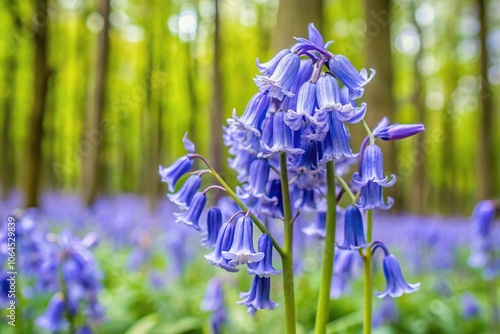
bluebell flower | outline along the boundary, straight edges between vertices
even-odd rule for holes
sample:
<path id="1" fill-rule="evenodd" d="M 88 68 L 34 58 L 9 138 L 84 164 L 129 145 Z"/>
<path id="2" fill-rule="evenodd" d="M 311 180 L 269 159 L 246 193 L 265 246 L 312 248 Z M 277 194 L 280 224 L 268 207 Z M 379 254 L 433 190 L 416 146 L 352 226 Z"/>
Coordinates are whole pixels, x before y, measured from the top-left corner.
<path id="1" fill-rule="evenodd" d="M 66 308 L 64 298 L 62 293 L 56 293 L 51 299 L 45 311 L 45 313 L 36 319 L 36 325 L 52 333 L 68 331 L 69 325 L 66 319 Z M 76 307 L 73 306 L 70 312 L 75 315 L 76 312 Z"/>
<path id="2" fill-rule="evenodd" d="M 470 319 L 479 315 L 481 310 L 478 302 L 476 298 L 470 293 L 465 293 L 461 295 L 460 300 L 461 307 L 462 311 L 462 317 L 465 319 Z"/>
<path id="3" fill-rule="evenodd" d="M 219 231 L 222 225 L 222 214 L 221 210 L 217 207 L 212 207 L 208 210 L 207 217 L 207 237 L 201 240 L 202 245 L 208 248 L 213 247 L 216 243 Z"/>
<path id="4" fill-rule="evenodd" d="M 202 181 L 200 175 L 191 175 L 185 182 L 178 192 L 174 194 L 168 194 L 169 200 L 179 206 L 183 210 L 187 210 L 190 205 L 195 194 L 199 189 L 201 185 Z"/>
<path id="5" fill-rule="evenodd" d="M 227 320 L 227 313 L 225 308 L 223 307 L 218 309 L 212 313 L 211 318 L 211 323 L 212 333 L 215 334 L 221 334 L 222 332 L 222 328 L 226 322 Z"/>
<path id="6" fill-rule="evenodd" d="M 310 23 L 308 27 L 308 39 L 302 38 L 295 38 L 298 42 L 291 49 L 292 51 L 302 55 L 306 55 L 310 58 L 315 61 L 319 60 L 321 58 L 325 58 L 329 59 L 332 55 L 326 50 L 333 41 L 326 42 L 325 44 L 322 36 L 316 28 L 313 23 Z"/>
<path id="7" fill-rule="evenodd" d="M 355 250 L 366 246 L 366 242 L 364 232 L 362 215 L 360 211 L 357 207 L 351 205 L 346 208 L 344 216 L 344 240 L 343 244 L 337 247 L 344 249 L 348 249 Z"/>
<path id="8" fill-rule="evenodd" d="M 204 299 L 201 304 L 201 309 L 205 311 L 212 311 L 212 312 L 224 307 L 224 293 L 222 284 L 220 279 L 214 278 L 209 281 L 207 285 Z"/>
<path id="9" fill-rule="evenodd" d="M 271 202 L 276 203 L 277 199 L 275 198 L 269 198 L 266 194 L 266 187 L 268 182 L 270 171 L 270 166 L 269 162 L 265 159 L 255 159 L 251 164 L 248 179 L 248 183 L 243 187 L 243 191 L 238 190 L 238 194 L 241 199 L 248 199 L 254 197 L 264 202 Z"/>
<path id="10" fill-rule="evenodd" d="M 397 257 L 392 254 L 387 254 L 383 259 L 383 269 L 386 280 L 387 285 L 385 290 L 381 292 L 376 291 L 376 295 L 378 298 L 382 298 L 388 295 L 393 298 L 402 296 L 405 292 L 408 294 L 419 290 L 420 283 L 410 284 L 406 281 L 404 277 Z"/>
<path id="11" fill-rule="evenodd" d="M 319 154 L 322 157 L 319 162 L 325 162 L 333 160 L 337 160 L 347 158 L 351 158 L 357 156 L 357 154 L 353 154 L 349 144 L 350 138 L 349 132 L 346 126 L 336 117 L 331 114 L 333 113 L 328 113 L 328 132 L 323 142 L 321 142 L 321 150 Z"/>
<path id="12" fill-rule="evenodd" d="M 303 149 L 294 147 L 294 143 L 292 137 L 292 132 L 290 128 L 285 124 L 284 119 L 284 111 L 279 111 L 274 115 L 273 124 L 273 131 L 272 146 L 269 146 L 266 142 L 261 141 L 261 146 L 263 151 L 257 156 L 265 158 L 277 153 L 285 152 L 291 154 L 300 154 L 304 152 Z"/>
<path id="13" fill-rule="evenodd" d="M 293 97 L 285 96 L 280 106 L 274 110 L 281 109 L 285 111 L 290 110 L 296 110 L 298 101 L 298 93 L 300 89 L 305 83 L 309 81 L 314 70 L 314 67 L 310 59 L 302 59 L 300 62 L 300 66 L 295 80 L 293 84 L 290 89 L 290 92 L 294 94 Z"/>
<path id="14" fill-rule="evenodd" d="M 490 252 L 493 247 L 492 229 L 495 217 L 495 203 L 490 200 L 483 200 L 476 205 L 471 216 L 472 227 L 471 248 L 471 254 L 468 260 L 468 262 L 471 267 L 478 268 L 487 266 L 491 260 L 491 256 Z"/>
<path id="15" fill-rule="evenodd" d="M 269 108 L 271 99 L 269 97 L 266 93 L 259 92 L 252 97 L 249 102 L 242 116 L 238 119 L 235 110 L 233 110 L 233 119 L 228 119 L 228 123 L 237 125 L 241 128 L 252 132 L 255 136 L 260 137 L 260 128 L 263 121 Z"/>
<path id="16" fill-rule="evenodd" d="M 274 72 L 270 77 L 262 76 L 257 76 L 254 81 L 261 92 L 267 92 L 269 96 L 280 101 L 286 96 L 292 97 L 294 95 L 289 90 L 295 81 L 300 65 L 300 59 L 298 55 L 294 53 L 289 53 L 280 60 Z"/>
<path id="17" fill-rule="evenodd" d="M 272 58 L 272 59 L 265 63 L 261 63 L 259 62 L 259 58 L 256 59 L 256 64 L 261 74 L 265 76 L 271 76 L 274 72 L 280 61 L 287 55 L 291 53 L 290 49 L 284 49 L 280 51 Z"/>
<path id="18" fill-rule="evenodd" d="M 295 110 L 290 109 L 285 115 L 284 120 L 287 125 L 293 130 L 298 130 L 301 128 L 304 116 L 310 116 L 313 114 L 316 104 L 316 85 L 308 81 L 300 87 L 297 98 L 297 102 Z"/>
<path id="19" fill-rule="evenodd" d="M 407 138 L 417 134 L 425 130 L 424 124 L 391 124 L 391 125 L 384 127 L 377 131 L 372 133 L 375 138 L 379 138 L 385 141 L 394 140 L 398 140 Z"/>
<path id="20" fill-rule="evenodd" d="M 325 45 L 323 37 L 321 34 L 314 25 L 315 24 L 311 23 L 308 26 L 308 37 L 311 42 L 317 46 L 323 48 L 321 47 L 325 47 Z"/>
<path id="21" fill-rule="evenodd" d="M 382 187 L 376 183 L 372 182 L 368 182 L 367 185 L 361 187 L 359 201 L 355 204 L 359 207 L 367 210 L 376 209 L 388 210 L 394 205 L 394 201 L 391 197 L 387 197 L 387 203 L 383 196 Z"/>
<path id="22" fill-rule="evenodd" d="M 231 247 L 234 237 L 234 225 L 229 222 L 225 222 L 221 227 L 218 234 L 215 246 L 213 251 L 204 257 L 208 260 L 210 264 L 217 266 L 229 272 L 236 272 L 238 271 L 230 261 L 224 258 L 222 254 L 223 251 L 228 251 Z"/>
<path id="23" fill-rule="evenodd" d="M 370 69 L 371 73 L 368 77 L 367 71 L 363 68 L 359 73 L 355 68 L 349 60 L 343 55 L 337 54 L 333 58 L 329 60 L 328 66 L 330 70 L 344 85 L 348 87 L 349 91 L 349 98 L 352 100 L 362 97 L 364 90 L 364 86 L 371 81 L 376 72 L 374 69 Z"/>
<path id="24" fill-rule="evenodd" d="M 201 192 L 197 192 L 192 200 L 191 205 L 186 212 L 178 213 L 174 213 L 174 216 L 176 216 L 176 223 L 182 222 L 189 226 L 191 226 L 197 230 L 201 230 L 199 223 L 199 219 L 205 206 L 207 199 L 206 194 Z"/>
<path id="25" fill-rule="evenodd" d="M 273 247 L 272 242 L 270 238 L 267 234 L 262 234 L 258 240 L 258 251 L 264 253 L 264 259 L 256 263 L 248 263 L 248 273 L 251 274 L 260 276 L 269 277 L 272 275 L 277 275 L 282 271 L 277 271 L 272 264 L 272 259 Z"/>
<path id="26" fill-rule="evenodd" d="M 272 310 L 279 305 L 270 299 L 270 285 L 271 285 L 269 277 L 261 277 L 255 274 L 250 291 L 244 293 L 240 293 L 240 298 L 244 299 L 236 303 L 241 304 L 247 306 L 249 315 L 255 315 L 258 310 L 262 310 L 267 309 Z"/>
<path id="27" fill-rule="evenodd" d="M 300 195 L 294 203 L 294 208 L 299 209 L 304 212 L 311 212 L 316 210 L 317 209 L 315 195 L 315 191 L 312 189 L 301 189 L 300 191 Z"/>
<path id="28" fill-rule="evenodd" d="M 322 239 L 324 239 L 326 234 L 326 212 L 318 212 L 316 216 L 316 219 L 313 224 L 311 224 L 303 229 L 302 232 L 309 236 L 313 236 Z"/>
<path id="29" fill-rule="evenodd" d="M 183 156 L 178 159 L 169 167 L 159 166 L 159 173 L 163 182 L 167 183 L 168 185 L 169 192 L 173 192 L 176 184 L 178 180 L 192 168 L 193 162 L 191 158 L 187 156 Z M 193 143 L 187 138 L 187 131 L 183 138 L 183 142 L 185 147 L 188 152 L 193 153 L 195 152 L 195 147 Z"/>
<path id="30" fill-rule="evenodd" d="M 304 145 L 304 153 L 295 157 L 293 165 L 293 170 L 298 172 L 311 173 L 318 173 L 318 151 L 317 146 L 318 144 L 314 141 L 310 141 Z"/>
<path id="31" fill-rule="evenodd" d="M 372 323 L 374 327 L 379 327 L 385 325 L 393 324 L 398 321 L 399 317 L 399 313 L 394 301 L 392 298 L 387 297 L 382 299 L 381 305 L 376 309 L 374 314 Z"/>
<path id="32" fill-rule="evenodd" d="M 388 181 L 388 177 L 384 178 L 383 173 L 383 157 L 381 149 L 375 144 L 371 144 L 366 147 L 363 154 L 363 159 L 361 169 L 361 175 L 356 172 L 353 176 L 353 181 L 356 185 L 361 186 L 365 186 L 370 182 L 375 183 L 381 186 L 386 187 L 390 187 L 396 182 L 396 178 L 394 174 L 392 176 L 391 181 Z"/>
<path id="33" fill-rule="evenodd" d="M 347 291 L 349 287 L 349 283 L 357 274 L 361 265 L 362 261 L 361 257 L 358 251 L 350 250 L 344 250 L 340 249 L 335 252 L 334 259 L 334 274 L 332 280 L 332 284 L 330 294 L 331 297 L 335 299 L 338 298 Z"/>
<path id="34" fill-rule="evenodd" d="M 238 219 L 235 228 L 233 241 L 230 249 L 226 251 L 222 251 L 222 255 L 225 259 L 230 260 L 230 264 L 238 265 L 261 261 L 264 257 L 264 252 L 256 252 L 253 245 L 253 222 L 251 218 L 247 216 L 243 216 Z"/>
<path id="35" fill-rule="evenodd" d="M 254 210 L 258 210 L 259 213 L 265 216 L 274 218 L 283 219 L 283 202 L 282 195 L 281 182 L 279 179 L 275 179 L 269 182 L 268 198 L 277 198 L 277 203 L 269 202 L 260 202 L 256 204 L 253 208 Z"/>

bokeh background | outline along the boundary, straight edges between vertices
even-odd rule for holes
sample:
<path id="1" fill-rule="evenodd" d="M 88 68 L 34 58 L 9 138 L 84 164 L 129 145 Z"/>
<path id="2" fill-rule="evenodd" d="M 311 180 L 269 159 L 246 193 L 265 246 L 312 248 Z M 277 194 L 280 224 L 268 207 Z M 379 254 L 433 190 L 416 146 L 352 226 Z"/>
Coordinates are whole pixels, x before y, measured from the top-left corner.
<path id="1" fill-rule="evenodd" d="M 44 214 L 40 224 L 45 232 L 69 229 L 81 234 L 99 230 L 105 242 L 95 251 L 104 275 L 102 301 L 107 310 L 107 321 L 97 332 L 128 333 L 196 333 L 208 330 L 207 315 L 198 309 L 208 277 L 218 271 L 206 264 L 196 240 L 191 248 L 182 242 L 195 236 L 173 224 L 170 205 L 164 200 L 165 189 L 159 181 L 158 164 L 169 165 L 184 152 L 181 139 L 186 130 L 199 151 L 235 185 L 234 175 L 226 167 L 227 153 L 222 141 L 223 126 L 235 107 L 239 116 L 256 89 L 251 79 L 258 73 L 254 60 L 267 61 L 276 51 L 293 45 L 292 36 L 307 37 L 307 24 L 312 21 L 328 40 L 335 40 L 330 51 L 348 56 L 357 68 L 374 68 L 378 71 L 362 99 L 368 103 L 367 122 L 372 127 L 385 115 L 394 123 L 425 123 L 426 132 L 400 143 L 384 143 L 386 174 L 396 173 L 399 183 L 387 193 L 397 201 L 393 212 L 404 214 L 385 219 L 395 244 L 414 261 L 412 275 L 432 290 L 398 302 L 403 316 L 395 319 L 394 333 L 478 333 L 487 331 L 489 294 L 479 272 L 467 267 L 469 225 L 466 218 L 480 199 L 500 197 L 500 1 L 496 0 L 358 0 L 352 1 L 330 0 L 147 0 L 4 0 L 0 9 L 0 148 L 1 217 L 18 207 L 39 207 Z M 255 322 L 246 315 L 244 309 L 231 310 L 231 323 L 243 332 L 278 330 L 283 308 L 258 316 Z M 299 280 L 299 319 L 305 332 L 312 326 L 315 301 L 307 298 L 316 294 L 318 277 Z M 360 327 L 360 318 L 352 305 L 361 305 L 361 298 L 341 299 L 331 317 L 342 320 L 331 326 L 355 333 Z M 465 293 L 474 292 L 482 308 L 479 318 L 465 321 L 460 304 Z M 248 278 L 230 278 L 230 305 L 237 299 L 237 291 L 247 291 Z M 351 128 L 353 151 L 357 151 L 364 130 L 359 126 Z M 50 297 L 41 294 L 30 317 L 35 320 Z M 356 281 L 353 289 L 358 292 L 362 285 Z M 315 273 L 314 265 L 304 272 Z M 414 235 L 412 240 L 397 235 Z"/>

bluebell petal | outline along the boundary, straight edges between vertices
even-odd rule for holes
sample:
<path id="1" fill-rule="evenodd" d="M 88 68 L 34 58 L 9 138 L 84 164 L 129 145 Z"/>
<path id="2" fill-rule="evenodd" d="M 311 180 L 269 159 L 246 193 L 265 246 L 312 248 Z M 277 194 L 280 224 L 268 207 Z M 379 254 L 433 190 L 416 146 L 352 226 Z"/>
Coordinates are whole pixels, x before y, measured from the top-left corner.
<path id="1" fill-rule="evenodd" d="M 226 259 L 222 256 L 222 252 L 230 249 L 234 238 L 234 225 L 226 221 L 221 227 L 218 234 L 215 246 L 213 251 L 205 256 L 205 257 L 209 262 L 211 264 L 219 267 L 229 272 L 235 272 L 240 271 L 236 268 Z"/>
<path id="2" fill-rule="evenodd" d="M 230 260 L 230 264 L 238 265 L 261 261 L 264 257 L 264 253 L 255 251 L 253 244 L 253 220 L 249 217 L 245 216 L 238 219 L 235 229 L 233 242 L 230 249 L 227 251 L 222 251 L 222 255 L 225 259 Z"/>
<path id="3" fill-rule="evenodd" d="M 270 238 L 267 234 L 263 234 L 259 237 L 258 244 L 258 251 L 264 253 L 264 259 L 256 263 L 248 263 L 248 273 L 251 274 L 260 276 L 265 277 L 269 277 L 272 275 L 277 275 L 282 271 L 277 271 L 272 264 L 272 259 L 273 247 L 272 242 Z"/>
<path id="4" fill-rule="evenodd" d="M 201 185 L 202 181 L 200 175 L 191 175 L 185 182 L 178 192 L 174 194 L 168 194 L 169 200 L 179 206 L 183 210 L 187 210 L 190 205 L 193 198 L 195 194 L 199 189 Z"/>
<path id="5" fill-rule="evenodd" d="M 406 281 L 404 277 L 397 257 L 392 254 L 389 254 L 384 257 L 383 262 L 383 269 L 386 280 L 387 285 L 385 290 L 381 292 L 376 291 L 375 295 L 379 298 L 382 298 L 388 295 L 393 298 L 402 296 L 404 293 L 408 294 L 416 291 L 420 288 L 420 283 L 410 284 Z"/>
<path id="6" fill-rule="evenodd" d="M 178 213 L 173 213 L 176 218 L 176 223 L 182 222 L 187 225 L 191 226 L 197 230 L 201 230 L 199 223 L 199 219 L 205 206 L 207 199 L 204 193 L 199 192 L 194 195 L 191 205 L 186 212 Z"/>

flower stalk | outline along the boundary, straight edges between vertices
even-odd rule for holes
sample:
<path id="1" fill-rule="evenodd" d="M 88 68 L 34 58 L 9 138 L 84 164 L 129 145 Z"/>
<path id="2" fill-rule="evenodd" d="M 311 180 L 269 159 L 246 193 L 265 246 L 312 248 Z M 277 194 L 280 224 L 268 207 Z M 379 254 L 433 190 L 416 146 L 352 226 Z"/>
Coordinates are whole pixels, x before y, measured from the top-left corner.
<path id="1" fill-rule="evenodd" d="M 372 306 L 373 296 L 372 298 L 373 290 L 373 268 L 372 259 L 373 253 L 370 247 L 366 249 L 366 252 L 363 257 L 364 267 L 364 318 L 363 334 L 370 334 L 372 327 Z M 373 211 L 374 210 L 368 210 L 366 214 L 367 216 L 367 229 L 366 240 L 369 244 L 372 240 Z"/>

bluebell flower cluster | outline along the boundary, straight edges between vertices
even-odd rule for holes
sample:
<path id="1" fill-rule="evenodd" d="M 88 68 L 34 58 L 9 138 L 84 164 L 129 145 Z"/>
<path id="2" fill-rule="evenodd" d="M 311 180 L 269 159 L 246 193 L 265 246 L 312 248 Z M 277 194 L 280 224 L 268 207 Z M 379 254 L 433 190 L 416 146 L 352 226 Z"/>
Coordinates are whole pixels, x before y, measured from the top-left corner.
<path id="1" fill-rule="evenodd" d="M 349 265 L 360 249 L 371 247 L 364 236 L 365 210 L 390 208 L 394 200 L 383 197 L 383 188 L 392 186 L 396 180 L 395 176 L 384 176 L 382 151 L 374 140 L 398 140 L 414 135 L 424 130 L 423 125 L 390 125 L 387 119 L 383 119 L 369 134 L 357 152 L 353 152 L 348 125 L 363 122 L 368 109 L 367 104 L 361 101 L 366 86 L 375 75 L 375 70 L 357 70 L 347 57 L 327 51 L 332 42 L 326 42 L 314 25 L 309 24 L 309 38 L 296 38 L 296 43 L 290 48 L 279 51 L 270 61 L 256 63 L 259 73 L 253 80 L 256 88 L 240 117 L 235 109 L 224 128 L 224 142 L 231 156 L 228 161 L 240 184 L 233 193 L 204 157 L 196 153 L 195 146 L 184 135 L 184 144 L 188 153 L 168 167 L 160 166 L 159 171 L 162 181 L 168 183 L 169 199 L 181 209 L 175 215 L 178 221 L 206 234 L 201 244 L 213 250 L 204 256 L 211 264 L 229 272 L 238 272 L 241 265 L 247 265 L 247 273 L 254 275 L 250 291 L 241 294 L 242 302 L 253 316 L 258 309 L 273 309 L 278 305 L 270 300 L 271 276 L 281 273 L 273 267 L 272 258 L 273 250 L 279 251 L 276 239 L 268 232 L 273 229 L 274 221 L 284 219 L 283 178 L 282 171 L 286 169 L 292 214 L 296 219 L 300 214 L 314 216 L 314 223 L 304 230 L 296 220 L 293 229 L 322 239 L 325 235 L 325 225 L 327 206 L 325 196 L 327 192 L 326 163 L 334 162 L 336 176 L 342 178 L 348 175 L 350 167 L 358 162 L 357 169 L 349 183 L 340 184 L 335 190 L 338 200 L 347 193 L 352 194 L 353 202 L 345 211 L 345 238 L 339 248 L 343 249 L 336 261 L 340 265 L 336 272 L 346 271 L 344 277 L 352 277 Z M 210 185 L 201 192 L 202 176 L 204 172 L 211 173 L 237 204 L 224 200 L 224 206 L 205 208 L 210 201 L 206 192 L 220 186 Z M 387 275 L 388 283 L 399 287 L 402 292 L 412 292 L 401 287 L 399 265 L 392 255 L 383 260 Z M 201 159 L 209 169 L 204 171 L 191 171 L 194 159 Z M 254 246 L 253 231 L 256 224 L 263 234 L 259 236 L 257 251 Z M 300 237 L 296 232 L 293 248 L 299 247 Z M 389 296 L 400 296 L 391 286 Z M 178 187 L 179 180 L 189 174 L 182 186 Z M 270 229 L 261 228 L 265 223 Z"/>

